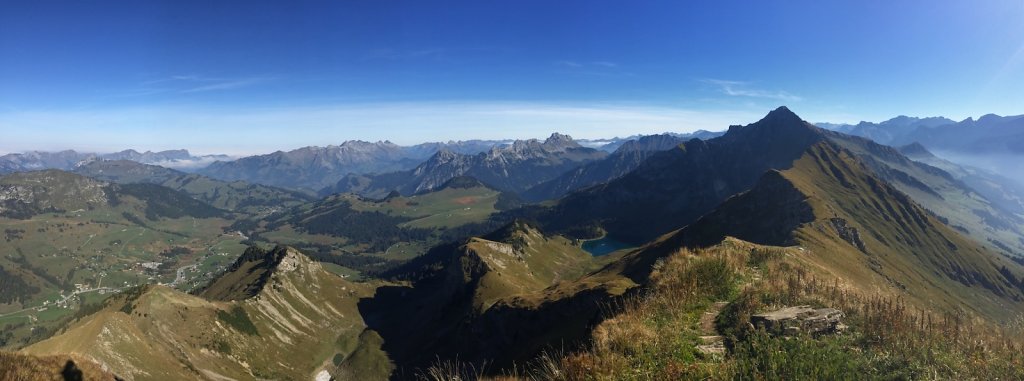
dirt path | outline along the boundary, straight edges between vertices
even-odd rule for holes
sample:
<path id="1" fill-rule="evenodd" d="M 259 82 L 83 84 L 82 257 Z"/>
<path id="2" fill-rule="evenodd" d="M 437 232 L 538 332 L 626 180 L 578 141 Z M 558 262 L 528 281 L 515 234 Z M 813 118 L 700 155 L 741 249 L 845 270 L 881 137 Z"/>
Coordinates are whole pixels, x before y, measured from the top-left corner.
<path id="1" fill-rule="evenodd" d="M 700 319 L 700 337 L 702 344 L 697 346 L 697 350 L 707 355 L 713 356 L 721 356 L 725 354 L 725 349 L 722 337 L 718 333 L 715 328 L 715 321 L 723 308 L 728 304 L 721 301 L 712 304 L 708 310 L 704 312 Z"/>

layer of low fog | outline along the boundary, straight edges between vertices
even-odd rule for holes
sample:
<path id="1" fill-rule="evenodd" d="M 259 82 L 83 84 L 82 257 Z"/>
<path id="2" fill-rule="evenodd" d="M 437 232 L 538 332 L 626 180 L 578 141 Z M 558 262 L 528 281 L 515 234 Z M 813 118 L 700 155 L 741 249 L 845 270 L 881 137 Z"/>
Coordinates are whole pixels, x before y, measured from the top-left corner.
<path id="1" fill-rule="evenodd" d="M 961 165 L 976 167 L 1015 181 L 1018 185 L 1024 187 L 1024 155 L 1008 153 L 972 154 L 967 154 L 959 152 L 947 151 L 934 151 L 933 154 L 942 158 Z"/>

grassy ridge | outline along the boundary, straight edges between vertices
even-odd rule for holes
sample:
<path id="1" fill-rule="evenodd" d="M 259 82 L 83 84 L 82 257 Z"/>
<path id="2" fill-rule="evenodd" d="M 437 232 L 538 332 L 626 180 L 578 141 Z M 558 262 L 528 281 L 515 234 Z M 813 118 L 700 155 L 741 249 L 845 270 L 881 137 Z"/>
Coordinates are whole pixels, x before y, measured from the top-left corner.
<path id="1" fill-rule="evenodd" d="M 390 369 L 390 363 L 379 355 L 380 340 L 373 340 L 356 308 L 358 301 L 373 294 L 373 286 L 348 282 L 326 271 L 317 263 L 291 249 L 282 249 L 274 257 L 276 262 L 257 294 L 243 300 L 219 301 L 206 299 L 161 286 L 139 288 L 111 299 L 99 310 L 71 324 L 57 335 L 24 349 L 25 353 L 42 354 L 73 352 L 90 356 L 121 375 L 137 380 L 200 379 L 310 379 L 322 369 L 338 372 L 343 368 L 381 371 L 386 374 Z M 252 266 L 235 267 L 236 272 L 246 273 Z M 376 380 L 381 375 L 363 374 Z"/>
<path id="2" fill-rule="evenodd" d="M 915 307 L 897 295 L 849 286 L 807 262 L 805 253 L 795 248 L 764 247 L 730 239 L 718 246 L 697 250 L 682 249 L 660 261 L 650 276 L 651 286 L 643 293 L 624 299 L 616 308 L 622 311 L 599 324 L 592 332 L 589 345 L 579 352 L 552 351 L 497 378 L 502 379 L 548 380 L 827 379 L 1019 379 L 1024 376 L 1024 357 L 1020 353 L 1020 326 L 1002 327 L 952 314 L 945 314 Z M 838 308 L 844 312 L 850 329 L 839 335 L 787 338 L 773 337 L 746 324 L 751 314 L 776 308 L 803 304 Z M 702 318 L 716 300 L 728 302 L 713 321 L 714 334 L 724 336 L 728 348 L 724 356 L 706 354 L 696 348 L 703 343 L 701 336 L 708 335 Z M 422 372 L 422 379 L 488 378 L 486 370 L 451 362 L 444 362 Z"/>

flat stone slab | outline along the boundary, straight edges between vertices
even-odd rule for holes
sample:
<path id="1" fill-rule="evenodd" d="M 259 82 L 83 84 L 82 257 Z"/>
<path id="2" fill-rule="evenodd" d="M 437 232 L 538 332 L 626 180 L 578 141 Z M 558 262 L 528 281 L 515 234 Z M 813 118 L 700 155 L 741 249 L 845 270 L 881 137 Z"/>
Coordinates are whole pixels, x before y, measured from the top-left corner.
<path id="1" fill-rule="evenodd" d="M 721 342 L 715 342 L 715 343 L 704 345 L 699 345 L 695 348 L 701 353 L 708 355 L 715 356 L 724 355 L 726 350 L 724 344 Z"/>
<path id="2" fill-rule="evenodd" d="M 704 344 L 710 344 L 718 342 L 719 343 L 723 341 L 723 340 L 722 336 L 701 336 L 700 339 Z"/>
<path id="3" fill-rule="evenodd" d="M 794 306 L 757 314 L 751 316 L 751 324 L 755 327 L 762 327 L 769 333 L 785 335 L 798 335 L 801 331 L 813 334 L 830 333 L 841 331 L 846 326 L 841 323 L 841 319 L 845 316 L 842 311 L 832 308 L 822 308 L 816 309 L 809 306 Z"/>

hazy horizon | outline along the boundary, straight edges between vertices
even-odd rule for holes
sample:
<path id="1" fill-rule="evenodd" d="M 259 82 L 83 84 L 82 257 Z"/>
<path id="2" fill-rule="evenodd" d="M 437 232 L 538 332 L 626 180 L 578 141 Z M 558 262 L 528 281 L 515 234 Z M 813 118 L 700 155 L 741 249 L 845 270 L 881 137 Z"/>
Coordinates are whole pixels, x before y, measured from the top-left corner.
<path id="1" fill-rule="evenodd" d="M 226 155 L 234 159 L 246 156 L 265 154 L 277 151 L 289 151 L 306 147 L 323 147 L 341 144 L 348 141 L 384 142 L 388 141 L 401 146 L 410 146 L 420 144 L 459 141 L 486 140 L 523 140 L 534 139 L 543 140 L 553 133 L 567 134 L 576 140 L 605 140 L 640 135 L 649 135 L 671 133 L 685 134 L 700 131 L 723 132 L 731 125 L 746 125 L 763 117 L 752 113 L 749 120 L 733 122 L 715 127 L 707 124 L 703 127 L 659 130 L 652 128 L 641 131 L 629 130 L 618 132 L 612 129 L 597 131 L 612 133 L 609 135 L 587 134 L 585 130 L 583 135 L 571 133 L 557 129 L 528 136 L 516 135 L 514 129 L 510 133 L 484 137 L 448 138 L 438 137 L 432 140 L 417 141 L 405 139 L 401 136 L 373 138 L 349 138 L 330 136 L 326 138 L 312 137 L 309 144 L 291 145 L 269 145 L 261 149 L 239 146 L 237 150 L 198 149 L 185 146 L 161 145 L 119 146 L 119 142 L 110 142 L 96 146 L 88 145 L 75 145 L 63 146 L 58 143 L 48 143 L 38 146 L 43 148 L 14 148 L 6 142 L 0 142 L 0 155 L 33 152 L 57 152 L 67 150 L 72 150 L 83 153 L 108 154 L 132 149 L 141 153 L 148 151 L 155 152 L 184 149 L 195 155 Z M 880 123 L 901 116 L 908 116 L 914 118 L 947 117 L 943 115 L 916 116 L 900 114 L 885 119 L 869 121 L 863 120 L 849 122 L 821 121 L 807 120 L 812 124 L 824 123 L 856 125 L 861 122 Z M 970 118 L 979 119 L 983 115 L 971 115 L 961 119 L 947 118 L 957 122 Z M 511 114 L 516 114 L 514 109 L 503 110 Z M 503 122 L 509 126 L 515 122 Z M 739 118 L 740 114 L 732 117 Z M 1015 116 L 1009 114 L 1001 116 Z M 722 117 L 723 122 L 727 119 Z"/>

